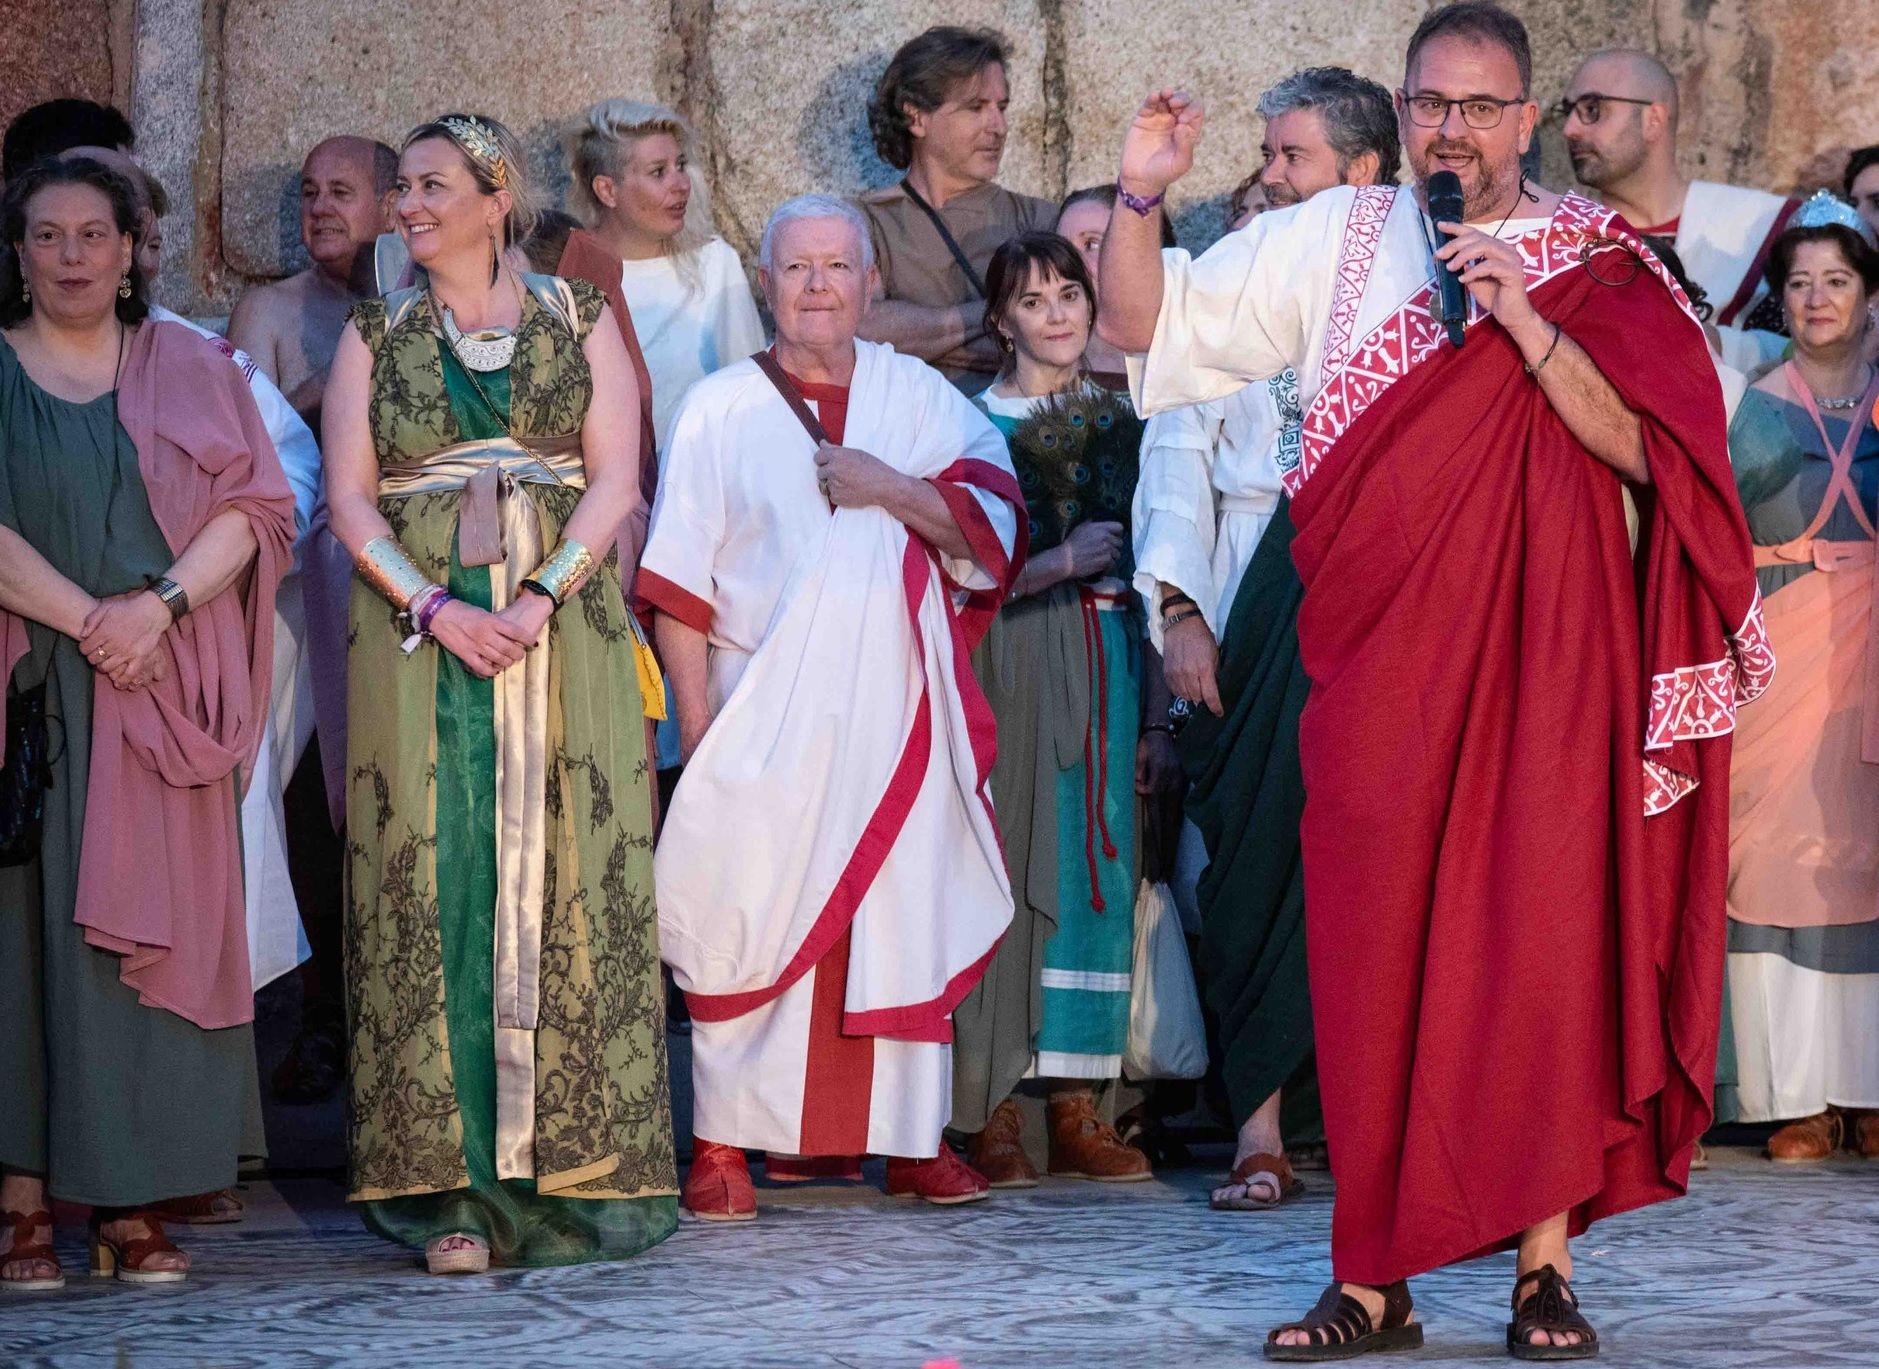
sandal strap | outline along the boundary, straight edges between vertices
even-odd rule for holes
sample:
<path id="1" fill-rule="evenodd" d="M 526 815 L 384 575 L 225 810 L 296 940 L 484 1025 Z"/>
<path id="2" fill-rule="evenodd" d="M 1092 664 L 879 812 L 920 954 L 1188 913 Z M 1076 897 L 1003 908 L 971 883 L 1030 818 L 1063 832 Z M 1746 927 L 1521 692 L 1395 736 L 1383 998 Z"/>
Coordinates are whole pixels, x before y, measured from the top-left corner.
<path id="1" fill-rule="evenodd" d="M 42 1227 L 49 1228 L 53 1226 L 53 1216 L 49 1210 L 41 1209 L 30 1212 L 0 1210 L 0 1222 L 11 1228 L 11 1241 L 8 1249 L 0 1258 L 0 1264 L 26 1263 L 51 1265 L 55 1268 L 61 1267 L 56 1251 L 50 1242 L 30 1239 L 33 1233 Z"/>
<path id="2" fill-rule="evenodd" d="M 1310 1333 L 1313 1345 L 1345 1345 L 1364 1338 L 1381 1329 L 1393 1329 L 1406 1325 L 1413 1308 L 1405 1279 L 1390 1285 L 1372 1288 L 1384 1296 L 1382 1324 L 1374 1323 L 1369 1312 L 1361 1301 L 1345 1291 L 1341 1281 L 1329 1284 L 1315 1306 L 1300 1320 L 1282 1325 L 1269 1332 L 1268 1343 L 1275 1343 L 1285 1332 L 1302 1331 Z M 1320 1342 L 1316 1336 L 1321 1330 L 1328 1337 Z"/>
<path id="3" fill-rule="evenodd" d="M 29 1212 L 11 1210 L 0 1210 L 0 1222 L 11 1227 L 13 1237 L 16 1243 L 24 1239 L 39 1228 L 53 1226 L 54 1220 L 51 1211 L 43 1208 Z"/>
<path id="4" fill-rule="evenodd" d="M 1578 1300 L 1569 1283 L 1552 1264 L 1548 1264 L 1517 1279 L 1513 1293 L 1514 1333 L 1516 1339 L 1524 1341 L 1535 1331 L 1559 1332 L 1570 1331 L 1578 1333 L 1585 1344 L 1597 1344 L 1597 1333 L 1580 1311 Z M 1523 1299 L 1520 1291 L 1530 1283 L 1535 1286 Z"/>
<path id="5" fill-rule="evenodd" d="M 1286 1157 L 1268 1152 L 1255 1152 L 1233 1166 L 1228 1178 L 1229 1184 L 1251 1187 L 1252 1177 L 1262 1173 L 1270 1174 L 1276 1179 L 1279 1192 L 1282 1196 L 1297 1180 Z"/>
<path id="6" fill-rule="evenodd" d="M 165 1234 L 160 1220 L 151 1211 L 139 1209 L 115 1213 L 99 1222 L 100 1238 L 103 1225 L 113 1221 L 138 1222 L 147 1228 L 147 1232 L 124 1241 L 109 1241 L 121 1265 L 133 1271 L 140 1270 L 147 1258 L 160 1253 L 183 1253 Z"/>

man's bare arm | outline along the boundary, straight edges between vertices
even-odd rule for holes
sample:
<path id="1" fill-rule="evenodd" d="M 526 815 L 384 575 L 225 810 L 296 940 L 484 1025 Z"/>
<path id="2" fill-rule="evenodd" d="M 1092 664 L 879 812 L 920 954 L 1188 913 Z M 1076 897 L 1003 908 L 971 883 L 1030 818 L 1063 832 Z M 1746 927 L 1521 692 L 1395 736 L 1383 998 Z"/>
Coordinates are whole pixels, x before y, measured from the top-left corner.
<path id="1" fill-rule="evenodd" d="M 862 320 L 857 333 L 862 339 L 891 345 L 898 351 L 932 363 L 943 361 L 982 334 L 982 306 L 975 302 L 957 306 L 926 306 L 876 295 Z"/>
<path id="2" fill-rule="evenodd" d="M 1125 352 L 1144 352 L 1150 347 L 1162 303 L 1161 206 L 1142 216 L 1117 200 L 1100 252 L 1098 332 L 1103 339 Z M 1205 119 L 1201 107 L 1182 92 L 1164 89 L 1148 96 L 1126 134 L 1117 184 L 1130 194 L 1147 200 L 1162 194 L 1192 167 L 1193 152 Z"/>
<path id="3" fill-rule="evenodd" d="M 688 760 L 711 722 L 707 690 L 708 666 L 708 641 L 704 633 L 662 612 L 654 617 L 654 635 L 660 661 L 672 690 L 680 736 L 681 760 Z"/>
<path id="4" fill-rule="evenodd" d="M 1588 451 L 1630 481 L 1643 486 L 1651 482 L 1643 448 L 1641 418 L 1628 406 L 1588 353 L 1561 330 L 1555 335 L 1556 325 L 1535 316 L 1531 324 L 1511 332 L 1529 367 L 1539 367 L 1537 379 L 1546 397 L 1569 430 Z"/>
<path id="5" fill-rule="evenodd" d="M 228 340 L 252 359 L 267 378 L 278 386 L 281 375 L 276 345 L 277 331 L 272 325 L 269 303 L 270 286 L 257 286 L 244 293 L 231 312 L 228 328 Z"/>

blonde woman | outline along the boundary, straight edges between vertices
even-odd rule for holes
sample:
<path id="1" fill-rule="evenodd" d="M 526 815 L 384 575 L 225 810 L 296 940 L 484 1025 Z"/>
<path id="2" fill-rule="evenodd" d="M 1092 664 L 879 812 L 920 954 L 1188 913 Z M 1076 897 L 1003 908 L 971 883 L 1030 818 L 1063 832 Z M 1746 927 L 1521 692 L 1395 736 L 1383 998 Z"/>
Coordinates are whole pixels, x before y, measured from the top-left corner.
<path id="1" fill-rule="evenodd" d="M 765 339 L 749 283 L 736 251 L 714 232 L 708 194 L 702 175 L 692 165 L 693 133 L 677 113 L 662 105 L 616 98 L 596 103 L 566 131 L 565 142 L 573 183 L 572 203 L 598 245 L 620 264 L 612 268 L 635 328 L 651 379 L 654 427 L 661 452 L 667 446 L 672 418 L 686 389 L 701 377 L 764 348 Z"/>
<path id="2" fill-rule="evenodd" d="M 505 250 L 527 238 L 535 216 L 521 152 L 509 131 L 489 118 L 453 113 L 419 127 L 404 141 L 395 212 L 420 282 L 357 306 L 341 342 L 324 403 L 326 472 L 333 530 L 359 566 L 351 601 L 347 977 L 352 1027 L 352 1195 L 375 1233 L 423 1249 L 434 1274 L 629 1256 L 666 1237 L 676 1224 L 676 1192 L 652 889 L 651 822 L 634 630 L 607 547 L 638 504 L 634 372 L 604 300 L 588 284 L 514 271 Z"/>

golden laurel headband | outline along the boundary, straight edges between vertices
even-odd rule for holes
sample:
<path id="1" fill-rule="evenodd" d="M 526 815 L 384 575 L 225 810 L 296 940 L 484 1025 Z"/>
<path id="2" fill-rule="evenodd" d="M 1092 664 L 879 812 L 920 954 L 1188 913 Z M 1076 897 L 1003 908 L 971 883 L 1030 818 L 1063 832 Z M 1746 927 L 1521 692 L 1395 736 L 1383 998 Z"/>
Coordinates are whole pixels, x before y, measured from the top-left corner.
<path id="1" fill-rule="evenodd" d="M 496 189 L 505 189 L 507 177 L 506 157 L 494 133 L 481 121 L 472 116 L 444 118 L 440 121 L 441 125 L 464 153 L 485 174 Z"/>

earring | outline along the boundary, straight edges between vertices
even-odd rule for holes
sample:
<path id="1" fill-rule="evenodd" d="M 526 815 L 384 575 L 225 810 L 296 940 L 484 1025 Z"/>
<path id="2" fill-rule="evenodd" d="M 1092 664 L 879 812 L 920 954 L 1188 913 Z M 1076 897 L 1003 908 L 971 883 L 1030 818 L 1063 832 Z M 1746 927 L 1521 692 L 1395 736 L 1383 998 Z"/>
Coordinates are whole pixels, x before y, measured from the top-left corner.
<path id="1" fill-rule="evenodd" d="M 133 287 L 128 272 L 121 280 L 117 292 L 119 299 L 129 299 L 133 293 Z"/>
<path id="2" fill-rule="evenodd" d="M 22 303 L 30 303 L 32 296 L 29 282 L 28 284 L 22 276 L 21 291 Z"/>
<path id="3" fill-rule="evenodd" d="M 496 285 L 499 279 L 501 264 L 501 251 L 498 240 L 496 227 L 491 226 L 489 237 L 492 254 L 492 268 L 490 282 L 492 287 Z"/>
<path id="4" fill-rule="evenodd" d="M 1003 352 L 1012 353 L 1015 349 L 1014 343 L 1011 337 L 1001 332 L 998 335 L 998 345 Z"/>

